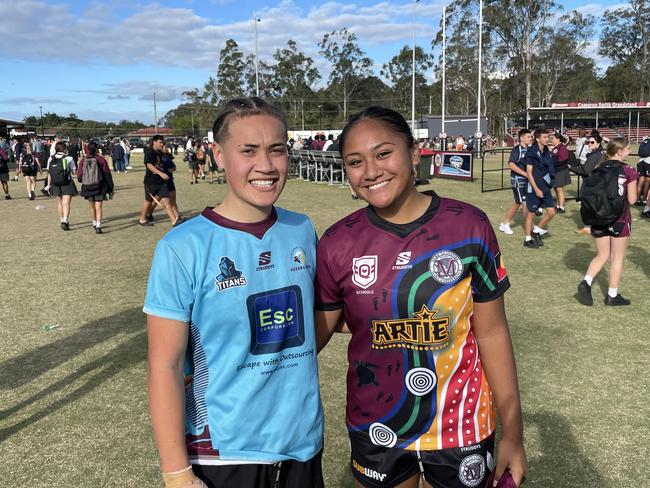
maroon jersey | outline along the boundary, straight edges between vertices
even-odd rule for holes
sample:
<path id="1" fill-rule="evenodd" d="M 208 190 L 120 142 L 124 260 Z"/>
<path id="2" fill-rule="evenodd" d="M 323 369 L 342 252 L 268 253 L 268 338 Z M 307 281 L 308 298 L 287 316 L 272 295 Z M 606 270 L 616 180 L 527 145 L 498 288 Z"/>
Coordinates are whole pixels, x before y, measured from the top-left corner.
<path id="1" fill-rule="evenodd" d="M 317 248 L 316 306 L 323 310 L 343 309 L 344 318 L 352 334 L 348 349 L 347 400 L 346 422 L 349 430 L 366 433 L 375 445 L 413 450 L 434 450 L 472 445 L 488 437 L 495 429 L 496 420 L 492 395 L 483 370 L 472 326 L 473 302 L 491 301 L 502 295 L 509 286 L 495 234 L 487 217 L 480 209 L 463 202 L 439 197 L 431 191 L 432 202 L 424 215 L 410 224 L 398 225 L 382 220 L 370 206 L 353 213 L 326 231 Z"/>

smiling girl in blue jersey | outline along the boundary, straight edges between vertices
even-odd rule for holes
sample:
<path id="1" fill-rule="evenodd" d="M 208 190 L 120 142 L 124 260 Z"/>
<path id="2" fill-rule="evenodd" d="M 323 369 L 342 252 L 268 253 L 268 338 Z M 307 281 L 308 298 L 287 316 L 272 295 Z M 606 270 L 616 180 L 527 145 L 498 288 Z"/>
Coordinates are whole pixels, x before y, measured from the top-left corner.
<path id="1" fill-rule="evenodd" d="M 157 245 L 151 269 L 144 309 L 148 316 L 149 404 L 166 488 L 205 487 L 247 487 L 274 488 L 323 487 L 321 460 L 323 419 L 318 380 L 313 319 L 313 289 L 316 236 L 313 225 L 306 216 L 274 207 L 287 179 L 286 123 L 283 114 L 259 98 L 242 98 L 229 101 L 214 123 L 214 157 L 227 176 L 228 190 L 222 202 L 167 234 Z"/>

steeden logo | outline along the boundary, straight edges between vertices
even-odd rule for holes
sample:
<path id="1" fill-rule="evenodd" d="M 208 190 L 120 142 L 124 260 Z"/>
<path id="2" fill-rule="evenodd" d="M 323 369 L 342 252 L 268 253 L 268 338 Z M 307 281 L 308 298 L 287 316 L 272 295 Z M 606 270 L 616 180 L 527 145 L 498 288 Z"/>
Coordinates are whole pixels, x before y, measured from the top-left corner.
<path id="1" fill-rule="evenodd" d="M 395 264 L 392 269 L 394 270 L 411 269 L 413 266 L 410 264 L 412 252 L 410 251 L 399 252 Z"/>
<path id="2" fill-rule="evenodd" d="M 264 251 L 259 254 L 258 262 L 258 266 L 255 271 L 261 271 L 271 269 L 276 266 L 270 262 L 272 262 L 272 251 Z"/>

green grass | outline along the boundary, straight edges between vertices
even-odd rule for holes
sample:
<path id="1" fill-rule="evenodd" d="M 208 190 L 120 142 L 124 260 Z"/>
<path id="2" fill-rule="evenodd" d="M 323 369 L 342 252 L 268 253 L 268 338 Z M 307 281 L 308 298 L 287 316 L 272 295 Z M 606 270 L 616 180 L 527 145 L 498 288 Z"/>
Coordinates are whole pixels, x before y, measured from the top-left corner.
<path id="1" fill-rule="evenodd" d="M 35 202 L 25 199 L 22 182 L 10 184 L 15 201 L 0 201 L 3 284 L 1 296 L 3 322 L 0 333 L 0 485 L 16 487 L 161 487 L 157 457 L 148 417 L 145 387 L 146 322 L 141 310 L 154 243 L 171 227 L 160 212 L 154 228 L 137 227 L 137 215 L 142 197 L 142 170 L 116 176 L 116 199 L 105 203 L 105 235 L 96 236 L 90 225 L 86 201 L 74 198 L 71 217 L 72 233 L 59 230 L 55 200 L 38 197 Z M 566 216 L 558 216 L 550 224 L 551 235 L 542 251 L 522 248 L 521 216 L 516 219 L 513 236 L 498 235 L 513 286 L 505 298 L 518 363 L 530 470 L 527 485 L 542 487 L 648 487 L 647 467 L 650 444 L 647 325 L 650 310 L 647 294 L 650 275 L 649 222 L 633 221 L 633 236 L 626 260 L 621 292 L 632 300 L 630 308 L 605 308 L 600 298 L 608 286 L 605 271 L 594 281 L 595 307 L 581 307 L 574 299 L 575 288 L 595 251 L 592 239 L 575 234 L 579 219 L 577 204 L 569 202 Z M 321 379 L 326 418 L 325 474 L 327 487 L 352 487 L 348 463 L 348 442 L 344 425 L 346 337 L 337 335 L 320 356 Z M 279 204 L 311 216 L 319 232 L 362 204 L 351 200 L 348 189 L 290 180 Z M 480 181 L 433 180 L 430 186 L 442 195 L 468 200 L 484 209 L 497 226 L 511 200 L 510 191 L 480 194 Z M 225 187 L 205 183 L 190 187 L 181 174 L 177 178 L 180 209 L 186 215 L 193 215 L 222 198 Z M 57 326 L 46 332 L 42 325 Z"/>

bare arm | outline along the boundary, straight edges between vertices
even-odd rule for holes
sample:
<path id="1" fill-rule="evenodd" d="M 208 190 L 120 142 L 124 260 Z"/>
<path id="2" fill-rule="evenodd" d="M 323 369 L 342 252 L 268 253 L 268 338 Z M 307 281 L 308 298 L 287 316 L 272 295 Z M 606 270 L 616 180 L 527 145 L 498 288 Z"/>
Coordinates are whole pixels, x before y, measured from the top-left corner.
<path id="1" fill-rule="evenodd" d="M 149 315 L 147 319 L 148 339 L 148 391 L 151 419 L 160 457 L 162 472 L 179 471 L 189 466 L 184 433 L 184 374 L 183 365 L 188 336 L 188 327 L 186 323 L 161 318 Z"/>
<path id="2" fill-rule="evenodd" d="M 317 351 L 320 352 L 326 345 L 335 331 L 341 331 L 343 324 L 342 322 L 343 308 L 330 311 L 325 311 L 315 310 L 315 319 L 316 339 Z"/>
<path id="3" fill-rule="evenodd" d="M 636 180 L 627 184 L 627 197 L 628 203 L 633 206 L 636 202 L 638 198 L 638 191 L 637 184 L 638 180 Z"/>
<path id="4" fill-rule="evenodd" d="M 147 163 L 146 166 L 150 171 L 156 174 L 164 180 L 168 180 L 169 176 L 163 172 L 158 169 L 155 165 L 151 163 Z"/>
<path id="5" fill-rule="evenodd" d="M 512 162 L 510 162 L 508 163 L 511 170 L 513 172 L 519 175 L 527 178 L 528 177 L 527 173 L 520 168 L 514 163 Z"/>
<path id="6" fill-rule="evenodd" d="M 523 426 L 515 360 L 505 312 L 503 296 L 492 301 L 484 303 L 474 303 L 474 328 L 481 358 L 488 382 L 493 392 L 502 428 L 502 433 L 498 448 L 498 464 L 496 468 L 496 479 L 500 479 L 505 469 L 509 468 L 511 474 L 518 487 L 527 472 L 527 462 L 523 442 Z"/>

